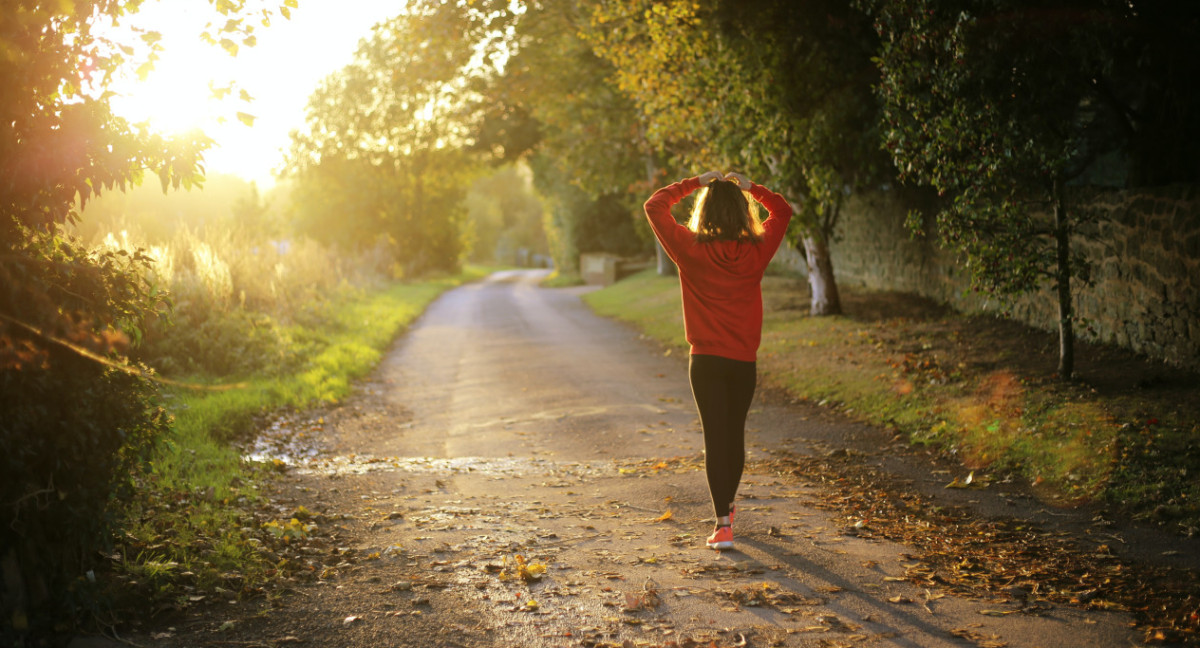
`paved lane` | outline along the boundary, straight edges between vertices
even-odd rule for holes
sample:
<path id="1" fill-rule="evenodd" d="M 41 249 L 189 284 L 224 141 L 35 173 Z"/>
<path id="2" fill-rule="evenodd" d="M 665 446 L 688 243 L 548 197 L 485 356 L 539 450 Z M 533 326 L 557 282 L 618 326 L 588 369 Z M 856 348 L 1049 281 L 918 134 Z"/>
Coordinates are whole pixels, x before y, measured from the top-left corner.
<path id="1" fill-rule="evenodd" d="M 920 550 L 850 531 L 829 509 L 840 487 L 770 467 L 773 453 L 783 448 L 809 454 L 853 446 L 853 454 L 882 465 L 899 461 L 878 432 L 763 394 L 751 410 L 748 439 L 750 464 L 739 498 L 735 552 L 716 553 L 703 547 L 712 516 L 703 475 L 702 442 L 686 379 L 686 358 L 668 354 L 624 326 L 595 316 L 579 301 L 580 289 L 540 289 L 538 272 L 507 272 L 448 292 L 431 305 L 348 402 L 323 416 L 325 454 L 282 477 L 279 509 L 301 506 L 319 513 L 325 534 L 304 550 L 314 580 L 238 623 L 237 642 L 221 634 L 222 618 L 201 619 L 171 638 L 142 644 L 159 646 L 250 645 L 528 647 L 539 648 L 847 646 L 1066 648 L 1128 647 L 1133 637 L 1128 615 L 1044 606 L 1036 615 L 1021 611 L 1014 600 L 959 596 L 936 586 L 917 587 L 905 575 L 921 566 Z M 989 493 L 946 493 L 984 501 Z"/>
<path id="2" fill-rule="evenodd" d="M 541 273 L 514 271 L 451 291 L 434 303 L 388 357 L 378 373 L 383 398 L 412 417 L 387 434 L 353 435 L 354 451 L 379 456 L 442 459 L 440 488 L 400 504 L 426 537 L 420 546 L 452 547 L 459 601 L 481 621 L 473 629 L 504 645 L 665 645 L 688 638 L 704 645 L 846 646 L 851 645 L 938 646 L 984 645 L 1080 647 L 1129 645 L 1126 616 L 1050 609 L 1041 616 L 1008 613 L 1000 601 L 964 599 L 918 588 L 900 580 L 913 558 L 904 545 L 852 536 L 813 505 L 829 492 L 797 479 L 750 472 L 746 477 L 738 528 L 738 551 L 719 555 L 703 547 L 711 516 L 702 470 L 702 439 L 686 379 L 686 358 L 666 354 L 624 325 L 594 316 L 579 300 L 580 289 L 541 289 Z M 772 449 L 841 440 L 862 433 L 862 427 L 816 418 L 760 396 L 749 420 L 750 460 L 767 458 Z M 511 586 L 477 573 L 478 565 L 504 558 L 502 546 L 544 560 L 551 576 L 520 591 L 539 602 L 538 614 L 531 615 Z M 657 605 L 626 613 L 621 611 L 654 591 Z"/>

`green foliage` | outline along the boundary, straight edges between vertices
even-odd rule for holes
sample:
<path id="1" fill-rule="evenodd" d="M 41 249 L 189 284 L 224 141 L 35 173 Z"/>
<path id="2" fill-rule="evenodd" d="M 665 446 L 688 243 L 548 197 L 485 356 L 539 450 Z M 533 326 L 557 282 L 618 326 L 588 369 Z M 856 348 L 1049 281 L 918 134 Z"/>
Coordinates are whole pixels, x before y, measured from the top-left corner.
<path id="1" fill-rule="evenodd" d="M 845 198 L 889 179 L 893 169 L 878 149 L 879 104 L 872 92 L 878 74 L 871 62 L 879 43 L 868 17 L 843 0 L 827 0 L 807 3 L 804 12 L 771 0 L 740 2 L 726 0 L 717 2 L 712 12 L 720 28 L 720 42 L 732 50 L 739 84 L 749 86 L 741 93 L 731 93 L 725 105 L 735 104 L 733 124 L 717 129 L 754 173 L 805 198 L 798 215 L 804 228 L 831 236 Z"/>
<path id="2" fill-rule="evenodd" d="M 828 249 L 846 196 L 887 178 L 887 162 L 877 151 L 875 128 L 879 108 L 871 90 L 874 78 L 870 61 L 876 39 L 865 16 L 842 1 L 809 3 L 802 12 L 779 2 L 603 0 L 593 4 L 590 24 L 584 33 L 599 54 L 616 68 L 615 83 L 638 105 L 650 142 L 672 154 L 678 166 L 689 169 L 736 169 L 788 196 L 798 208 L 792 244 L 804 243 L 813 284 L 813 313 L 837 313 L 840 308 Z"/>
<path id="3" fill-rule="evenodd" d="M 951 200 L 937 216 L 938 234 L 965 256 L 977 288 L 1002 294 L 1026 292 L 1054 270 L 1052 227 L 1036 209 L 1036 201 L 1049 206 L 1053 184 L 1077 174 L 1078 156 L 1087 151 L 1082 110 L 1090 96 L 1089 79 L 1101 70 L 1082 66 L 1091 55 L 1062 56 L 1092 45 L 1107 21 L 1096 12 L 1080 12 L 1065 20 L 1051 20 L 1023 2 L 1001 2 L 984 8 L 969 2 L 930 0 L 919 2 L 879 2 L 875 8 L 884 44 L 878 61 L 882 72 L 879 94 L 884 103 L 885 142 L 905 180 L 931 185 Z"/>
<path id="4" fill-rule="evenodd" d="M 579 30 L 587 25 L 587 2 L 525 3 L 504 38 L 509 56 L 500 77 L 491 80 L 482 91 L 487 99 L 476 133 L 475 148 L 503 161 L 524 158 L 533 170 L 535 186 L 545 200 L 544 227 L 549 249 L 558 267 L 574 273 L 581 248 L 626 254 L 648 250 L 651 239 L 644 229 L 641 205 L 657 178 L 657 152 L 647 139 L 633 103 L 609 81 L 614 72 L 611 64 L 596 55 Z M 475 2 L 482 15 L 503 14 L 508 2 Z M 589 238 L 588 230 L 606 230 L 611 223 L 618 235 Z M 624 213 L 600 226 L 588 219 L 616 214 L 617 204 Z"/>
<path id="5" fill-rule="evenodd" d="M 149 277 L 169 295 L 171 310 L 147 322 L 143 343 L 134 351 L 135 357 L 171 377 L 224 378 L 254 374 L 273 375 L 295 369 L 309 350 L 310 341 L 303 333 L 304 328 L 322 325 L 342 293 L 357 291 L 383 280 L 390 267 L 383 253 L 369 250 L 351 260 L 339 255 L 330 247 L 305 238 L 270 240 L 255 232 L 254 225 L 238 223 L 227 228 L 180 232 L 172 239 L 150 248 L 155 263 Z"/>
<path id="6" fill-rule="evenodd" d="M 101 27 L 136 12 L 138 3 L 119 3 L 100 0 L 51 4 L 18 0 L 5 10 L 0 28 L 0 175 L 11 180 L 0 187 L 0 246 L 0 367 L 25 362 L 16 356 L 42 348 L 47 338 L 82 337 L 86 348 L 104 354 L 106 345 L 88 343 L 89 333 L 110 324 L 94 318 L 87 307 L 59 308 L 59 300 L 68 299 L 46 273 L 67 260 L 55 258 L 56 240 L 30 244 L 33 239 L 56 236 L 60 229 L 77 218 L 74 207 L 105 191 L 126 188 L 140 181 L 147 170 L 157 175 L 164 190 L 197 184 L 200 155 L 211 143 L 199 132 L 167 139 L 112 114 L 108 104 L 110 82 L 120 72 L 153 64 L 159 48 L 153 32 L 140 32 L 140 48 L 99 36 Z M 253 33 L 253 24 L 232 20 L 206 33 L 209 38 L 247 38 Z M 246 8 L 213 1 L 217 11 L 234 19 Z"/>
<path id="7" fill-rule="evenodd" d="M 182 487 L 191 482 L 188 470 L 172 469 L 171 465 L 191 463 L 192 440 L 214 439 L 225 442 L 240 438 L 248 431 L 251 423 L 265 408 L 302 407 L 335 402 L 348 395 L 353 380 L 364 375 L 375 365 L 390 342 L 442 291 L 478 274 L 474 273 L 414 283 L 399 283 L 366 292 L 345 291 L 320 308 L 320 315 L 308 318 L 302 323 L 280 328 L 278 333 L 295 346 L 284 346 L 283 351 L 291 360 L 288 365 L 264 364 L 241 376 L 208 375 L 203 377 L 218 386 L 236 378 L 244 378 L 247 382 L 238 388 L 195 391 L 185 389 L 175 390 L 172 409 L 176 417 L 173 434 L 184 440 L 167 452 L 156 465 L 156 472 Z"/>
<path id="8" fill-rule="evenodd" d="M 532 148 L 552 162 L 568 182 L 593 197 L 609 194 L 629 195 L 628 207 L 640 218 L 640 205 L 648 193 L 647 160 L 653 162 L 657 149 L 645 137 L 643 123 L 632 101 L 609 81 L 616 71 L 609 62 L 597 56 L 580 31 L 587 26 L 587 2 L 561 2 L 553 3 L 529 3 L 517 23 L 511 45 L 513 53 L 505 68 L 505 74 L 489 90 L 502 106 L 512 106 L 536 122 L 539 139 Z"/>
<path id="9" fill-rule="evenodd" d="M 1086 276 L 1086 260 L 1073 257 L 1063 269 L 1053 247 L 1074 228 L 1074 213 L 1064 214 L 1066 235 L 1047 219 L 1051 206 L 1059 200 L 1054 188 L 1074 180 L 1088 182 L 1091 163 L 1104 156 L 1130 159 L 1134 170 L 1159 164 L 1141 151 L 1164 128 L 1176 130 L 1176 138 L 1196 131 L 1195 120 L 1169 116 L 1145 105 L 1150 95 L 1171 113 L 1189 101 L 1178 93 L 1176 65 L 1195 70 L 1197 57 L 1179 55 L 1196 47 L 1196 6 L 1101 0 L 1082 4 L 1008 0 L 984 3 L 965 0 L 867 0 L 861 3 L 874 15 L 881 38 L 879 95 L 884 105 L 884 143 L 904 179 L 932 186 L 949 199 L 937 217 L 937 232 L 964 256 L 977 288 L 1002 295 L 1029 291 L 1047 276 Z M 1195 145 L 1191 160 L 1176 158 L 1183 178 L 1195 179 Z M 915 218 L 914 231 L 924 225 Z"/>
<path id="10" fill-rule="evenodd" d="M 1121 28 L 1133 11 L 1128 3 L 1100 1 L 1084 6 L 1047 7 L 1045 3 L 1010 0 L 982 3 L 963 0 L 877 1 L 864 3 L 875 16 L 882 43 L 878 61 L 881 77 L 878 92 L 884 106 L 885 144 L 904 180 L 931 186 L 948 199 L 936 217 L 937 234 L 963 257 L 976 289 L 1003 296 L 1030 292 L 1049 278 L 1057 290 L 1060 339 L 1059 376 L 1068 380 L 1073 372 L 1074 349 L 1072 279 L 1088 279 L 1087 260 L 1070 243 L 1081 214 L 1068 208 L 1064 185 L 1085 173 L 1093 160 L 1123 146 L 1123 109 L 1103 93 L 1118 55 Z M 915 214 L 908 225 L 920 233 L 925 223 Z"/>
<path id="11" fill-rule="evenodd" d="M 475 260 L 505 264 L 528 265 L 533 254 L 546 255 L 548 251 L 543 224 L 544 202 L 534 193 L 530 169 L 527 164 L 521 163 L 499 168 L 494 172 L 475 181 L 466 197 L 472 256 Z"/>
<path id="12" fill-rule="evenodd" d="M 347 249 L 359 249 L 382 241 L 389 245 L 405 276 L 457 269 L 462 254 L 463 196 L 478 167 L 468 149 L 479 98 L 474 90 L 490 67 L 473 63 L 477 43 L 462 33 L 473 25 L 471 9 L 452 3 L 415 3 L 406 13 L 377 25 L 360 44 L 354 62 L 325 80 L 309 101 L 306 130 L 293 133 L 287 173 L 296 183 L 294 202 L 303 232 L 338 243 Z"/>
<path id="13" fill-rule="evenodd" d="M 715 47 L 713 26 L 701 17 L 707 8 L 689 0 L 658 2 L 647 0 L 602 0 L 590 4 L 587 24 L 582 27 L 582 32 L 597 54 L 614 68 L 613 82 L 636 106 L 648 141 L 657 149 L 672 155 L 677 166 L 723 167 L 730 162 L 715 140 L 723 133 L 711 130 L 727 117 L 736 118 L 736 113 L 726 113 L 725 101 L 739 91 L 737 76 L 732 73 L 733 58 L 726 48 Z"/>
<path id="14" fill-rule="evenodd" d="M 51 348 L 46 355 L 47 367 L 0 371 L 0 469 L 6 477 L 0 483 L 0 501 L 4 502 L 0 532 L 0 554 L 7 583 L 23 583 L 29 596 L 24 605 L 5 610 L 6 622 L 0 632 L 0 641 L 11 646 L 22 633 L 46 634 L 71 625 L 79 605 L 88 606 L 93 595 L 83 574 L 97 565 L 97 550 L 107 547 L 117 518 L 117 502 L 133 494 L 134 477 L 142 471 L 153 450 L 155 441 L 165 433 L 169 417 L 154 402 L 155 390 L 140 378 L 106 367 L 67 350 Z"/>
<path id="15" fill-rule="evenodd" d="M 610 252 L 618 255 L 631 256 L 648 251 L 646 241 L 639 237 L 629 217 L 629 211 L 618 194 L 608 194 L 591 201 L 581 213 L 581 217 L 575 229 L 576 245 L 580 252 Z"/>
<path id="16" fill-rule="evenodd" d="M 535 174 L 535 185 L 543 195 L 548 196 L 544 224 L 551 255 L 560 271 L 571 273 L 578 271 L 580 252 L 608 252 L 620 255 L 635 255 L 649 251 L 649 237 L 636 228 L 626 201 L 627 194 L 612 194 L 596 197 L 575 184 L 567 174 L 546 154 L 537 154 L 530 161 Z M 644 216 L 639 216 L 638 225 L 644 222 Z"/>
<path id="17" fill-rule="evenodd" d="M 160 293 L 142 278 L 150 259 L 137 251 L 92 250 L 66 233 L 78 217 L 76 209 L 103 192 L 126 189 L 152 173 L 163 191 L 199 184 L 201 155 L 211 142 L 199 133 L 166 138 L 112 114 L 109 104 L 111 81 L 127 72 L 147 73 L 161 49 L 158 34 L 132 27 L 132 42 L 115 42 L 104 29 L 135 14 L 141 2 L 12 0 L 0 15 L 0 178 L 0 303 L 0 439 L 4 456 L 2 569 L 6 586 L 1 612 L 6 623 L 0 641 L 14 645 L 25 632 L 41 633 L 69 627 L 74 619 L 72 604 L 84 602 L 83 574 L 94 562 L 112 521 L 111 502 L 123 493 L 165 424 L 165 416 L 150 404 L 152 391 L 116 353 L 143 337 L 145 318 L 159 307 Z M 209 0 L 214 10 L 228 21 L 215 21 L 202 35 L 213 42 L 250 45 L 257 20 L 244 20 L 251 11 L 242 3 Z M 276 12 L 264 7 L 252 13 L 266 23 Z"/>
<path id="18" fill-rule="evenodd" d="M 280 372 L 296 366 L 306 349 L 303 344 L 296 344 L 276 322 L 267 315 L 236 309 L 226 313 L 214 311 L 179 314 L 139 353 L 166 374 L 177 376 L 196 375 L 234 377 L 261 372 Z"/>

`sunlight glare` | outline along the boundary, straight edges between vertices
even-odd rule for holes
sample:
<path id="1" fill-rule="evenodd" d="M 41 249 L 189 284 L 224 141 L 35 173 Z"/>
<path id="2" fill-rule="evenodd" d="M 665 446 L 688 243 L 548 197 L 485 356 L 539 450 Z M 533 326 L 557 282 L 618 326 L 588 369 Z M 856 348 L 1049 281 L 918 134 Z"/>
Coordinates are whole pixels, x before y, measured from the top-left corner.
<path id="1" fill-rule="evenodd" d="M 209 85 L 226 85 L 234 75 L 230 58 L 216 48 L 201 42 L 199 35 L 205 24 L 217 17 L 216 11 L 202 3 L 176 4 L 161 2 L 147 4 L 138 13 L 138 23 L 161 34 L 162 53 L 149 74 L 143 80 L 131 71 L 114 86 L 115 96 L 112 103 L 115 112 L 135 122 L 147 122 L 152 130 L 167 135 L 198 129 L 208 131 L 223 120 L 233 117 L 237 108 L 229 98 L 215 99 Z M 127 42 L 137 42 L 136 38 L 120 26 L 113 33 Z"/>
<path id="2" fill-rule="evenodd" d="M 307 99 L 323 77 L 349 62 L 360 38 L 368 34 L 371 26 L 404 10 L 405 2 L 397 0 L 303 0 L 290 20 L 275 20 L 271 27 L 258 29 L 255 47 L 242 47 L 234 58 L 219 47 L 202 42 L 199 35 L 205 24 L 213 19 L 216 11 L 205 0 L 145 2 L 132 22 L 161 33 L 163 50 L 151 73 L 143 80 L 131 71 L 114 86 L 113 110 L 133 122 L 147 122 L 151 130 L 170 136 L 198 128 L 215 141 L 204 157 L 207 171 L 232 173 L 266 186 L 273 183 L 273 169 L 280 165 L 290 130 L 302 126 Z M 228 87 L 232 83 L 237 85 L 233 92 L 221 98 L 214 97 L 212 88 Z M 137 35 L 125 32 L 122 42 L 137 43 Z M 253 116 L 251 128 L 239 115 L 240 111 Z M 241 101 L 241 89 L 254 98 L 251 102 Z"/>
<path id="3" fill-rule="evenodd" d="M 175 53 L 169 50 L 144 82 L 133 84 L 113 100 L 114 110 L 134 122 L 148 122 L 152 130 L 165 134 L 177 134 L 196 129 L 207 131 L 233 114 L 233 107 L 225 101 L 215 99 L 208 84 L 213 81 L 210 66 L 204 57 Z"/>

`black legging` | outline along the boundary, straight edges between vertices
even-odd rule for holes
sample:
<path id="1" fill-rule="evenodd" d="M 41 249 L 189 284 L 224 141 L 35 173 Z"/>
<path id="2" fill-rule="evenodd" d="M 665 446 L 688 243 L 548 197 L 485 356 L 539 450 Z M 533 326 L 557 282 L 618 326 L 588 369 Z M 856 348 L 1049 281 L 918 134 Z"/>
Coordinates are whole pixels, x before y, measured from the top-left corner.
<path id="1" fill-rule="evenodd" d="M 706 475 L 716 517 L 726 517 L 737 491 L 745 464 L 745 423 L 756 385 L 756 363 L 735 360 L 717 356 L 692 354 L 690 358 L 689 375 L 692 391 L 700 417 L 704 435 Z"/>

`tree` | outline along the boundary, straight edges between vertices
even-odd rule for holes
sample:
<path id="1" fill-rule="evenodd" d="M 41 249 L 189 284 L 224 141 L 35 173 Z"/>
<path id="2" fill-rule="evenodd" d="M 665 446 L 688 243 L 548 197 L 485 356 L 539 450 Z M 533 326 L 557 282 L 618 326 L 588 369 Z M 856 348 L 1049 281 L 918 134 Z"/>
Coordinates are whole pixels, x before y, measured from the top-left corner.
<path id="1" fill-rule="evenodd" d="M 721 167 L 733 163 L 763 183 L 778 187 L 796 201 L 799 241 L 808 262 L 813 315 L 841 312 L 829 248 L 846 196 L 876 182 L 886 171 L 886 161 L 878 155 L 873 127 L 878 105 L 870 91 L 876 73 L 870 63 L 875 37 L 865 16 L 841 2 L 810 3 L 803 12 L 779 2 L 604 0 L 596 5 L 590 35 L 598 52 L 616 65 L 618 83 L 637 103 L 649 124 L 648 137 L 695 168 Z"/>
<path id="2" fill-rule="evenodd" d="M 798 211 L 801 226 L 795 234 L 806 257 L 813 298 L 811 312 L 817 315 L 841 312 L 830 249 L 847 198 L 892 178 L 894 171 L 878 148 L 879 103 L 872 93 L 878 74 L 872 62 L 879 41 L 867 16 L 842 0 L 806 1 L 803 12 L 775 0 L 717 1 L 715 12 L 724 39 L 736 54 L 736 70 L 749 72 L 748 79 L 761 74 L 765 82 L 750 85 L 751 93 L 742 93 L 743 159 L 763 160 L 766 171 L 793 195 L 803 199 Z"/>
<path id="3" fill-rule="evenodd" d="M 1049 280 L 1057 296 L 1060 347 L 1058 375 L 1069 380 L 1074 370 L 1072 280 L 1087 280 L 1087 261 L 1070 245 L 1081 216 L 1068 205 L 1065 186 L 1083 174 L 1093 160 L 1125 145 L 1120 126 L 1124 118 L 1101 89 L 1121 85 L 1110 76 L 1122 37 L 1121 27 L 1134 11 L 1129 3 L 1099 1 L 1056 4 L 1008 0 L 983 3 L 964 0 L 880 0 L 868 3 L 882 39 L 879 94 L 884 106 L 884 142 L 904 180 L 931 185 L 947 198 L 936 218 L 937 231 L 948 245 L 963 255 L 975 288 L 1004 297 L 1028 292 Z M 919 217 L 909 219 L 914 231 L 922 229 Z"/>
<path id="4" fill-rule="evenodd" d="M 660 181 L 658 154 L 645 137 L 640 115 L 630 100 L 610 83 L 614 70 L 608 62 L 596 56 L 589 44 L 578 34 L 589 18 L 588 2 L 579 0 L 559 2 L 526 2 L 506 46 L 511 55 L 504 67 L 504 74 L 487 90 L 491 101 L 480 146 L 495 148 L 507 158 L 528 157 L 538 186 L 551 202 L 547 225 L 553 229 L 554 253 L 559 267 L 577 267 L 580 248 L 626 253 L 648 246 L 652 238 L 639 209 L 655 182 Z M 591 238 L 589 232 L 595 229 L 586 220 L 600 214 L 611 215 L 614 201 L 625 208 L 628 223 L 613 223 L 623 236 Z M 640 247 L 632 236 L 635 226 L 641 229 L 645 241 Z M 669 259 L 662 254 L 663 269 L 675 270 Z"/>
<path id="5" fill-rule="evenodd" d="M 167 139 L 113 114 L 108 102 L 110 86 L 118 75 L 151 65 L 159 50 L 157 33 L 141 30 L 133 44 L 103 36 L 106 25 L 133 17 L 140 3 L 99 0 L 64 2 L 9 0 L 0 16 L 0 474 L 0 567 L 5 585 L 0 600 L 5 626 L 0 627 L 0 643 L 18 645 L 20 635 L 70 623 L 73 607 L 85 597 L 85 575 L 112 531 L 114 498 L 131 490 L 131 479 L 166 424 L 166 415 L 152 402 L 152 385 L 140 377 L 145 371 L 125 364 L 118 353 L 139 337 L 144 316 L 155 308 L 160 296 L 141 277 L 150 260 L 139 252 L 95 252 L 67 234 L 67 226 L 78 219 L 77 207 L 104 191 L 127 189 L 148 173 L 156 174 L 164 190 L 197 183 L 207 139 L 198 134 Z M 208 39 L 229 49 L 252 42 L 254 28 L 288 7 L 251 13 L 242 3 L 210 1 L 225 20 L 205 31 Z"/>
<path id="6" fill-rule="evenodd" d="M 487 66 L 477 61 L 478 43 L 459 36 L 473 24 L 470 8 L 453 3 L 415 3 L 408 12 L 374 27 L 370 36 L 362 41 L 352 63 L 325 80 L 309 101 L 306 130 L 292 133 L 292 146 L 285 173 L 297 182 L 293 195 L 301 230 L 353 249 L 386 241 L 407 274 L 457 268 L 462 251 L 463 197 L 477 166 L 468 151 L 473 120 L 478 110 L 477 80 L 487 73 Z"/>
<path id="7" fill-rule="evenodd" d="M 494 172 L 476 180 L 466 198 L 471 238 L 472 258 L 480 261 L 524 265 L 530 265 L 532 255 L 544 255 L 548 252 L 543 224 L 544 204 L 533 191 L 531 173 L 527 165 L 519 163 L 502 166 Z"/>

